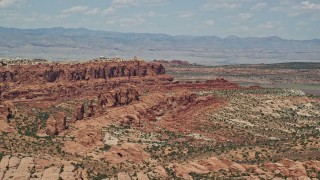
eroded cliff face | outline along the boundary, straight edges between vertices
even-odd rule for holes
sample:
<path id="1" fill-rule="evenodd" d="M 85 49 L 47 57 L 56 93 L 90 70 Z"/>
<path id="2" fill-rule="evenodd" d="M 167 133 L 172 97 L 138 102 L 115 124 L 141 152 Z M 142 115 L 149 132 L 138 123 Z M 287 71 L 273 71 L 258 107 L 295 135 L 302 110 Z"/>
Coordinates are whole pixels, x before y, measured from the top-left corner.
<path id="1" fill-rule="evenodd" d="M 18 73 L 18 71 L 12 71 L 4 70 L 0 72 L 0 82 L 14 82 L 16 81 L 16 77 Z"/>
<path id="2" fill-rule="evenodd" d="M 65 97 L 77 97 L 81 95 L 94 95 L 99 94 L 99 92 L 111 91 L 121 87 L 125 84 L 132 84 L 138 86 L 142 86 L 150 84 L 157 84 L 154 82 L 164 81 L 171 82 L 173 78 L 165 74 L 165 67 L 158 63 L 149 63 L 133 61 L 115 62 L 106 62 L 89 62 L 73 64 L 48 64 L 26 65 L 14 65 L 6 67 L 0 67 L 0 98 L 13 100 L 16 99 L 42 99 L 47 98 L 54 100 Z M 114 96 L 124 96 L 120 92 L 114 91 Z M 119 102 L 115 102 L 120 104 L 129 102 L 124 102 L 118 97 Z"/>
<path id="3" fill-rule="evenodd" d="M 90 118 L 96 115 L 101 115 L 98 113 L 104 113 L 106 109 L 121 106 L 129 105 L 135 102 L 139 102 L 140 100 L 140 94 L 137 87 L 132 86 L 128 86 L 126 87 L 117 88 L 111 91 L 102 92 L 96 97 L 95 97 L 87 102 L 89 102 L 86 106 L 83 104 L 79 106 L 76 110 L 75 115 L 75 120 L 81 120 L 85 118 L 86 117 Z M 96 103 L 93 102 L 96 101 Z"/>
<path id="4" fill-rule="evenodd" d="M 0 111 L 4 115 L 0 118 L 3 123 L 14 126 L 14 121 L 10 122 L 11 117 L 16 115 L 14 105 L 21 104 L 30 107 L 18 113 L 23 113 L 32 115 L 36 121 L 37 112 L 46 112 L 50 114 L 45 129 L 39 129 L 42 133 L 52 136 L 60 134 L 66 129 L 70 123 L 79 123 L 109 113 L 113 109 L 131 108 L 139 105 L 145 97 L 152 93 L 156 94 L 158 93 L 164 95 L 154 99 L 154 105 L 148 105 L 150 100 L 144 100 L 146 103 L 141 110 L 130 114 L 122 113 L 123 117 L 115 118 L 128 124 L 136 123 L 141 117 L 153 121 L 157 119 L 165 110 L 168 111 L 179 106 L 187 107 L 194 106 L 199 103 L 195 95 L 192 91 L 197 90 L 206 90 L 227 88 L 229 89 L 238 88 L 239 86 L 222 79 L 218 79 L 204 82 L 174 82 L 172 77 L 165 74 L 165 70 L 164 66 L 158 63 L 149 63 L 133 61 L 127 61 L 123 62 L 90 62 L 74 64 L 48 64 L 26 65 L 19 65 L 4 67 L 0 67 Z M 12 107 L 4 104 L 4 101 L 12 102 Z M 164 92 L 172 92 L 172 95 L 168 95 Z M 66 113 L 66 115 L 61 115 L 61 113 Z"/>
<path id="5" fill-rule="evenodd" d="M 158 75 L 165 74 L 165 68 L 160 64 L 150 64 L 142 62 L 127 61 L 125 62 L 93 62 L 73 64 L 50 64 L 28 65 L 18 65 L 10 66 L 9 68 L 5 67 L 0 67 L 0 82 L 16 82 L 18 81 L 22 83 L 43 83 L 61 81 L 67 82 L 68 81 L 94 80 L 97 79 L 108 79 L 120 77 L 140 77 Z"/>
<path id="6" fill-rule="evenodd" d="M 114 90 L 110 92 L 112 99 L 111 97 L 111 102 L 113 102 L 113 106 L 118 106 L 127 105 L 135 101 L 139 101 L 139 94 L 136 88 L 130 87 L 126 88 L 122 88 Z"/>

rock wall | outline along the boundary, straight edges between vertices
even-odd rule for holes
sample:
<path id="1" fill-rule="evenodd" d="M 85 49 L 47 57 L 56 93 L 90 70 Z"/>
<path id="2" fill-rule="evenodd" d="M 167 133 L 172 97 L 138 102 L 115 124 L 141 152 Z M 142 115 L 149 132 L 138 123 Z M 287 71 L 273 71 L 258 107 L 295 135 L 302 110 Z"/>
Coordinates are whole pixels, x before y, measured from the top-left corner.
<path id="1" fill-rule="evenodd" d="M 16 82 L 16 78 L 18 73 L 17 71 L 13 71 L 4 70 L 0 71 L 0 82 Z"/>
<path id="2" fill-rule="evenodd" d="M 26 65 L 14 65 L 6 67 L 0 67 L 0 100 L 13 100 L 20 99 L 18 100 L 45 99 L 51 99 L 55 101 L 59 98 L 70 97 L 78 97 L 81 95 L 87 96 L 93 95 L 97 95 L 101 92 L 107 92 L 124 86 L 128 84 L 142 87 L 151 83 L 154 85 L 156 82 L 165 81 L 169 82 L 173 80 L 173 78 L 165 74 L 164 66 L 158 63 L 149 63 L 133 61 L 125 61 L 123 62 L 90 62 L 74 64 L 48 64 Z M 112 96 L 119 97 L 126 93 L 130 95 L 130 92 L 114 91 L 113 92 Z M 130 102 L 132 98 L 128 97 L 127 99 L 129 102 L 124 102 L 122 97 L 116 104 L 126 104 Z"/>
<path id="3" fill-rule="evenodd" d="M 75 114 L 75 120 L 81 120 L 85 118 L 86 117 L 91 117 L 102 112 L 108 107 L 114 107 L 128 105 L 134 102 L 136 102 L 140 101 L 140 96 L 139 92 L 136 87 L 132 86 L 127 86 L 129 87 L 123 87 L 114 89 L 114 90 L 102 93 L 99 94 L 97 98 L 97 104 L 96 102 L 95 104 L 93 99 L 89 101 L 89 102 L 86 108 L 84 104 L 83 104 L 78 107 Z"/>
<path id="4" fill-rule="evenodd" d="M 127 105 L 134 101 L 139 101 L 139 92 L 134 88 L 130 87 L 128 88 L 122 88 L 114 90 L 110 92 L 111 97 L 112 98 L 108 100 L 112 102 L 113 102 L 113 106 L 118 106 Z"/>
<path id="5" fill-rule="evenodd" d="M 165 68 L 161 64 L 155 63 L 151 64 L 142 62 L 127 61 L 123 62 L 92 62 L 73 64 L 50 64 L 28 65 L 15 65 L 7 67 L 0 67 L 0 82 L 10 82 L 31 83 L 29 82 L 38 83 L 47 83 L 59 81 L 77 81 L 86 80 L 103 79 L 107 79 L 119 77 L 133 77 L 137 76 L 140 77 L 158 75 L 165 74 Z"/>

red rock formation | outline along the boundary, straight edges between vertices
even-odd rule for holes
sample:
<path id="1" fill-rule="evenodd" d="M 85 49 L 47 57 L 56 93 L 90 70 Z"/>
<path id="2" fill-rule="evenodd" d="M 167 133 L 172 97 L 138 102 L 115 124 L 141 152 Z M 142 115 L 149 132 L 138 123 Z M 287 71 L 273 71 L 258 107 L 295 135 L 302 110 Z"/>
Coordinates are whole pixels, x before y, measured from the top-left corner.
<path id="1" fill-rule="evenodd" d="M 55 136 L 59 134 L 68 128 L 66 118 L 67 120 L 66 114 L 62 112 L 58 112 L 57 114 L 53 115 L 51 115 L 48 119 L 46 123 L 45 133 L 50 136 Z"/>
<path id="2" fill-rule="evenodd" d="M 7 123 L 10 123 L 10 119 L 13 117 L 13 113 L 11 108 L 8 108 L 7 111 L 8 111 L 7 114 L 6 119 L 7 117 Z"/>
<path id="3" fill-rule="evenodd" d="M 67 129 L 68 129 L 67 121 L 67 117 L 65 113 L 64 112 L 60 112 L 56 114 L 56 120 L 57 128 L 59 133 Z"/>
<path id="4" fill-rule="evenodd" d="M 98 95 L 98 105 L 101 107 L 105 107 L 107 105 L 108 101 L 106 97 L 101 93 Z"/>
<path id="5" fill-rule="evenodd" d="M 14 116 L 16 109 L 14 105 L 11 101 L 3 101 L 5 102 L 0 101 L 0 114 L 3 120 L 5 120 L 6 123 L 10 123 L 10 121 Z"/>
<path id="6" fill-rule="evenodd" d="M 134 102 L 136 102 L 140 100 L 140 95 L 138 91 L 135 87 L 130 86 L 128 87 L 123 87 L 115 89 L 106 93 L 100 93 L 98 96 L 98 103 L 97 105 L 93 105 L 93 100 L 90 100 L 90 102 L 87 108 L 85 109 L 83 104 L 79 107 L 77 109 L 75 120 L 80 120 L 84 118 L 84 114 L 87 114 L 87 117 L 91 117 L 95 115 L 97 112 L 97 114 L 105 112 L 105 108 L 108 106 L 111 107 L 128 105 Z"/>
<path id="7" fill-rule="evenodd" d="M 51 116 L 47 119 L 45 133 L 50 136 L 53 136 L 58 135 L 58 132 L 56 120 L 53 116 Z"/>
<path id="8" fill-rule="evenodd" d="M 7 71 L 3 71 L 1 72 L 0 70 L 0 82 L 16 82 L 16 77 L 18 73 L 17 71 L 11 71 L 5 70 Z"/>
<path id="9" fill-rule="evenodd" d="M 110 92 L 111 94 L 112 99 L 111 102 L 113 102 L 113 106 L 118 106 L 127 105 L 134 101 L 139 101 L 139 94 L 137 90 L 131 87 L 127 88 L 122 88 L 114 90 Z"/>
<path id="10" fill-rule="evenodd" d="M 143 93 L 169 91 L 175 91 L 176 95 L 161 103 L 155 108 L 159 110 L 164 106 L 166 110 L 178 105 L 184 106 L 191 104 L 195 104 L 195 95 L 189 92 L 194 91 L 222 89 L 231 89 L 240 88 L 237 84 L 229 82 L 223 79 L 209 80 L 205 82 L 190 82 L 186 83 L 172 82 L 173 78 L 165 74 L 165 69 L 163 65 L 159 63 L 150 63 L 131 61 L 125 62 L 92 62 L 73 64 L 57 64 L 21 65 L 11 66 L 8 68 L 0 67 L 0 72 L 3 82 L 0 87 L 0 98 L 4 100 L 11 100 L 19 102 L 32 102 L 49 101 L 51 102 L 64 101 L 71 98 L 80 100 L 87 99 L 97 100 L 93 97 L 98 97 L 97 105 L 94 105 L 92 100 L 86 108 L 83 104 L 76 108 L 74 120 L 81 120 L 85 117 L 92 117 L 106 112 L 105 107 L 109 108 L 128 105 L 132 103 L 140 101 L 140 92 Z M 151 109 L 146 111 L 151 120 L 155 119 L 159 116 Z M 67 125 L 57 125 L 62 127 Z M 51 132 L 56 132 L 52 128 Z"/>
<path id="11" fill-rule="evenodd" d="M 137 124 L 135 125 L 140 126 L 140 118 L 137 116 L 133 114 L 129 114 L 122 116 L 121 125 L 125 125 L 129 126 L 133 124 Z"/>
<path id="12" fill-rule="evenodd" d="M 84 104 L 83 104 L 78 108 L 77 109 L 76 116 L 76 120 L 82 120 L 84 117 L 85 110 L 84 109 Z"/>
<path id="13" fill-rule="evenodd" d="M 12 82 L 19 81 L 22 83 L 27 83 L 31 82 L 36 83 L 42 83 L 42 79 L 45 82 L 54 82 L 58 80 L 65 81 L 77 81 L 84 80 L 105 79 L 109 79 L 117 77 L 141 76 L 154 75 L 158 75 L 165 74 L 165 68 L 160 64 L 149 64 L 142 62 L 125 61 L 127 62 L 91 62 L 79 64 L 55 64 L 47 65 L 49 64 L 31 65 L 16 65 L 10 66 L 10 70 L 4 67 L 0 67 L 0 82 Z"/>
<path id="14" fill-rule="evenodd" d="M 120 106 L 127 105 L 133 102 L 138 101 L 141 99 L 139 97 L 140 95 L 136 87 L 130 86 L 129 87 L 125 87 L 117 88 L 106 93 L 100 93 L 98 96 L 98 105 L 103 108 L 107 106 L 107 105 L 112 106 Z"/>
<path id="15" fill-rule="evenodd" d="M 45 70 L 44 75 L 44 80 L 47 82 L 53 82 L 57 80 L 61 77 L 63 77 L 64 73 L 65 72 L 61 69 L 59 70 L 53 70 L 52 68 L 49 70 Z"/>
<path id="16" fill-rule="evenodd" d="M 92 94 L 92 92 L 97 92 L 97 96 L 101 92 L 110 91 L 116 88 L 122 87 L 125 84 L 139 85 L 141 87 L 150 83 L 156 86 L 157 82 L 169 82 L 173 80 L 173 78 L 165 74 L 165 69 L 161 64 L 155 63 L 151 64 L 140 62 L 129 61 L 127 62 L 90 62 L 79 64 L 60 64 L 20 65 L 13 65 L 8 68 L 0 67 L 0 82 L 6 83 L 0 86 L 0 98 L 5 99 L 42 99 L 50 97 L 51 99 L 55 99 L 74 96 L 78 96 L 81 94 Z"/>
<path id="17" fill-rule="evenodd" d="M 86 116 L 90 117 L 94 116 L 94 109 L 93 100 L 91 100 L 89 105 L 88 106 L 88 115 Z"/>

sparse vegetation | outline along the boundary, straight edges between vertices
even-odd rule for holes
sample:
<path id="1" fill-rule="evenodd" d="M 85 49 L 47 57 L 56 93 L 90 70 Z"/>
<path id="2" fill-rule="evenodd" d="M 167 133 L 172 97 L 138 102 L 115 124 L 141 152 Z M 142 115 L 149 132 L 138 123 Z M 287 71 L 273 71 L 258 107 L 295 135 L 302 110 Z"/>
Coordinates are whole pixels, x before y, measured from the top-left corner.
<path id="1" fill-rule="evenodd" d="M 98 95 L 92 95 L 86 91 L 87 89 L 96 91 L 102 94 L 107 91 L 104 87 L 118 86 L 122 83 L 108 80 L 108 86 L 88 81 L 77 83 L 79 94 L 72 96 L 58 98 L 54 101 L 38 100 L 44 104 L 39 105 L 37 99 L 26 103 L 22 101 L 15 104 L 14 115 L 8 124 L 9 130 L 0 134 L 0 161 L 6 155 L 11 155 L 20 159 L 31 156 L 37 158 L 36 162 L 45 164 L 33 169 L 31 177 L 41 177 L 38 173 L 44 170 L 53 170 L 60 175 L 70 173 L 87 174 L 89 179 L 117 178 L 119 174 L 130 177 L 134 179 L 144 175 L 152 179 L 158 179 L 165 175 L 170 179 L 183 179 L 187 177 L 195 179 L 221 179 L 225 178 L 238 179 L 251 176 L 268 179 L 266 173 L 279 178 L 294 177 L 285 171 L 275 172 L 274 167 L 280 164 L 287 169 L 301 167 L 307 172 L 306 176 L 316 178 L 320 176 L 313 163 L 320 160 L 320 132 L 319 128 L 320 108 L 320 100 L 318 96 L 307 94 L 300 90 L 289 88 L 238 88 L 230 83 L 231 88 L 225 88 L 220 83 L 224 81 L 221 77 L 212 84 L 189 82 L 178 85 L 164 81 L 162 89 L 155 85 L 154 78 L 142 82 L 132 78 L 135 83 L 148 87 L 141 89 L 141 100 L 131 104 L 113 107 L 110 101 L 110 105 L 100 106 Z M 53 121 L 52 126 L 47 122 L 50 117 L 56 118 L 59 112 L 66 114 L 66 122 L 68 127 L 56 136 L 45 135 L 46 127 L 58 128 L 58 123 Z M 200 75 L 211 76 L 216 67 L 208 67 L 188 65 L 191 70 L 186 76 Z M 76 122 L 74 118 L 78 106 L 85 104 L 84 118 Z M 245 68 L 240 66 L 239 74 L 229 75 L 238 78 L 250 78 L 250 74 L 242 72 Z M 87 115 L 88 105 L 93 99 L 94 115 L 90 117 Z M 257 78 L 265 79 L 276 78 L 265 74 Z M 177 71 L 179 77 L 185 76 L 184 72 Z M 211 70 L 199 73 L 198 68 Z M 127 78 L 119 79 L 128 84 Z M 176 66 L 173 68 L 185 68 L 185 66 Z M 272 71 L 278 68 L 268 67 Z M 198 89 L 191 86 L 198 84 Z M 77 97 L 83 92 L 83 97 Z M 236 67 L 227 67 L 229 70 Z M 130 96 L 127 92 L 124 96 Z"/>

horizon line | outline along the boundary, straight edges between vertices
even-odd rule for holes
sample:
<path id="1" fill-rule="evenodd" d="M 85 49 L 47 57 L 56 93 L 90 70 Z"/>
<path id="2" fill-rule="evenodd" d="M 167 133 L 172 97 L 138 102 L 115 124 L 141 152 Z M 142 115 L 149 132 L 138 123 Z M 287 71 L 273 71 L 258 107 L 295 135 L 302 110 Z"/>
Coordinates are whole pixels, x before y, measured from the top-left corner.
<path id="1" fill-rule="evenodd" d="M 101 30 L 95 29 L 91 29 L 84 27 L 78 27 L 71 28 L 59 26 L 52 27 L 34 28 L 23 28 L 13 27 L 9 27 L 1 26 L 0 24 L 0 28 L 7 29 L 29 30 L 49 29 L 55 29 L 59 28 L 67 30 L 82 30 L 80 29 L 91 31 L 107 32 L 111 33 L 128 34 L 142 34 L 165 35 L 173 37 L 185 36 L 194 37 L 216 37 L 222 39 L 239 38 L 239 39 L 258 38 L 278 38 L 282 40 L 295 41 L 307 41 L 320 40 L 320 36 L 319 38 L 307 39 L 294 39 L 284 38 L 280 36 L 276 35 L 264 36 L 248 36 L 242 37 L 235 35 L 229 35 L 225 37 L 223 37 L 215 35 L 184 35 L 182 34 L 176 35 L 164 33 L 160 33 L 142 32 L 127 32 L 113 31 Z"/>

